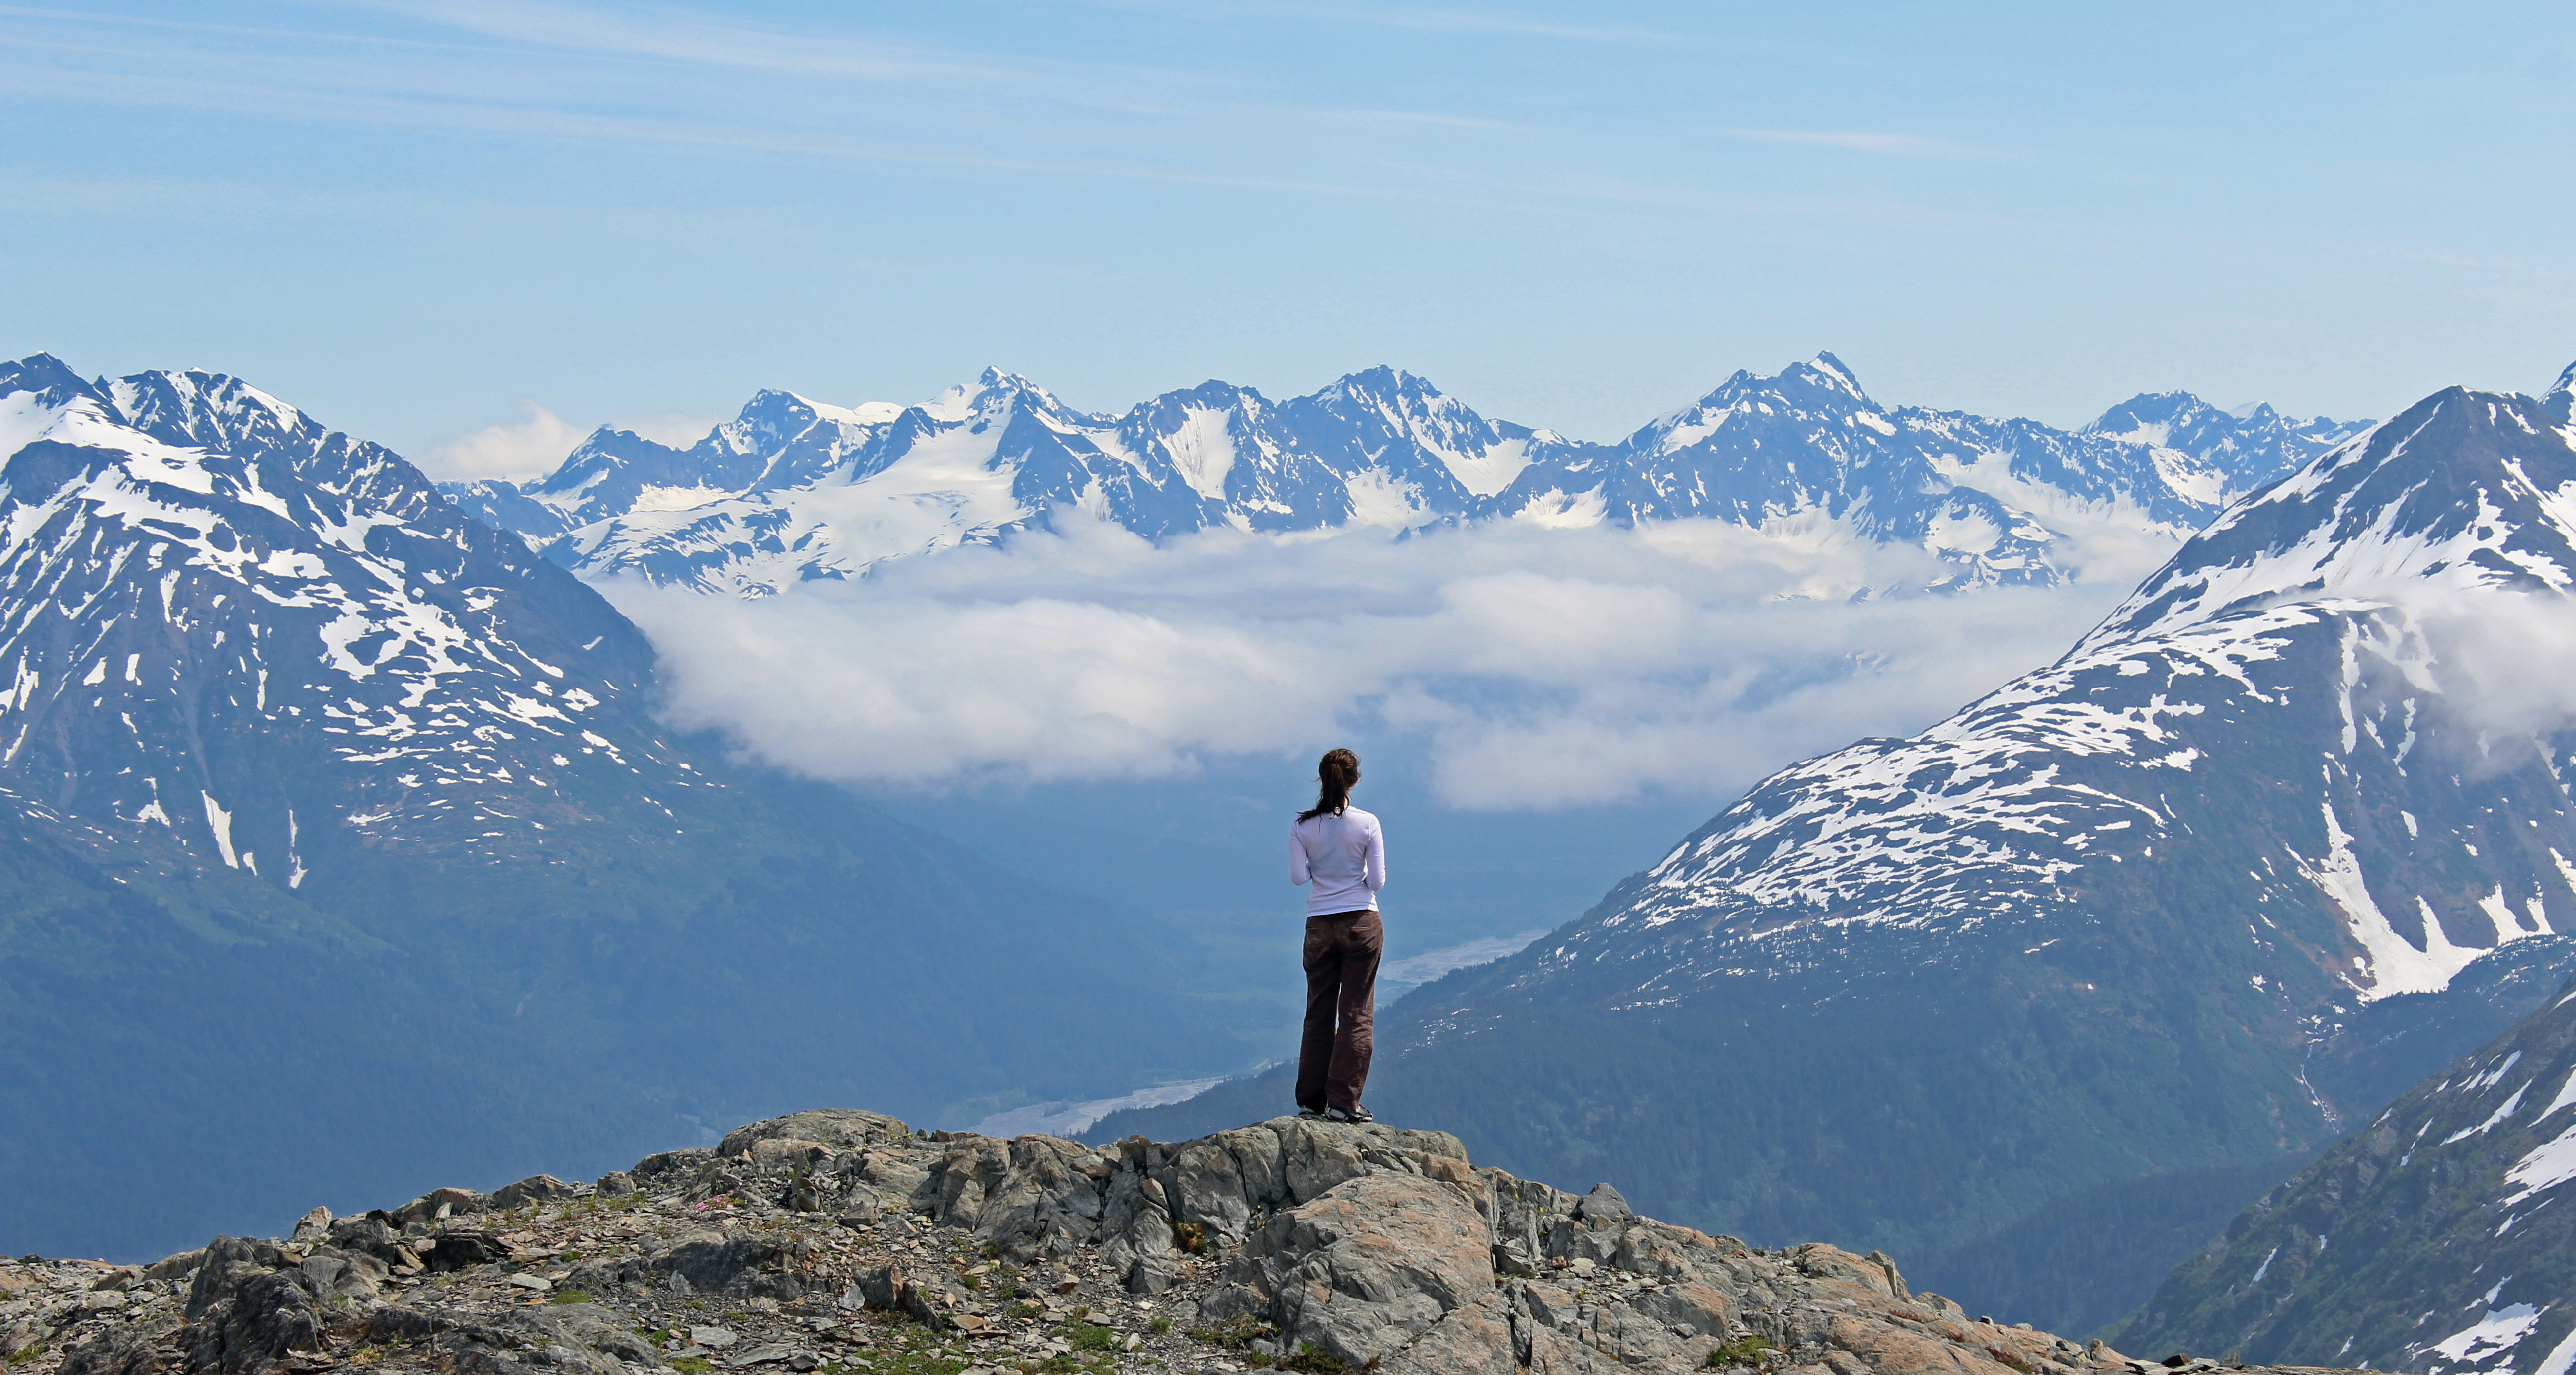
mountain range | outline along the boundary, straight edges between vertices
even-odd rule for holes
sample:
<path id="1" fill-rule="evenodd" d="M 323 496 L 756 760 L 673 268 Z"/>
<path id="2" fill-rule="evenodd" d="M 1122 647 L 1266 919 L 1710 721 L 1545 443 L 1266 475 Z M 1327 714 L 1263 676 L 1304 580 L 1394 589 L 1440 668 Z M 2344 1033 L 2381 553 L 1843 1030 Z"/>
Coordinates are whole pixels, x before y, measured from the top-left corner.
<path id="1" fill-rule="evenodd" d="M 1010 875 L 829 788 L 734 765 L 714 743 L 675 738 L 655 721 L 656 656 L 643 635 L 579 579 L 445 501 L 413 466 L 226 375 L 171 371 L 88 381 L 41 354 L 0 370 L 0 994 L 0 1213 L 10 1246 L 139 1252 L 331 1191 L 360 1196 L 472 1163 L 491 1169 L 569 1150 L 610 1159 L 710 1122 L 821 1094 L 906 1102 L 925 1115 L 1012 1104 L 1029 1091 L 1117 1093 L 1155 1075 L 1233 1070 L 1253 1053 L 1216 1012 L 1181 994 L 1153 935 L 1120 909 Z M 1105 1001 L 1190 1032 L 1167 1042 L 1062 1036 Z M 358 1146 L 301 1171 L 298 1142 L 326 1125 Z"/>
<path id="2" fill-rule="evenodd" d="M 625 575 L 740 598 L 1082 516 L 1153 539 L 1504 520 L 1554 526 L 1701 518 L 1919 547 L 1943 570 L 1903 592 L 2074 578 L 2086 527 L 2197 535 L 2065 656 L 1908 740 L 1867 740 L 1780 771 L 1578 918 L 1512 958 L 1446 975 L 1386 1010 L 1373 1101 L 1389 1115 L 1458 1124 L 1479 1153 L 1532 1179 L 1620 1178 L 1662 1215 L 1759 1239 L 1830 1235 L 1885 1249 L 1973 1305 L 2084 1332 L 2121 1319 L 2232 1216 L 2421 1075 L 2530 1014 L 2576 965 L 2576 834 L 2565 775 L 2576 740 L 2545 702 L 2497 714 L 2477 656 L 2560 613 L 2576 570 L 2576 452 L 2568 380 L 2542 399 L 2450 389 L 2367 428 L 2142 396 L 2078 431 L 1874 403 L 1833 356 L 1722 386 L 1613 446 L 1485 420 L 1411 376 L 1380 368 L 1283 404 L 1219 382 L 1101 418 L 998 372 L 925 406 L 836 409 L 771 392 L 685 451 L 605 430 L 542 481 L 439 489 L 403 459 L 220 373 L 86 379 L 41 354 L 0 372 L 0 1051 L 15 1091 L 0 1106 L 0 1206 L 12 1248 L 143 1252 L 327 1196 L 370 1197 L 532 1161 L 606 1160 L 790 1102 L 866 1101 L 936 1118 L 1239 1068 L 1254 1049 L 1136 914 L 1014 875 L 823 786 L 770 773 L 663 727 L 654 647 L 584 581 Z M 1285 1099 L 1275 1073 L 1098 1125 L 1181 1137 L 1271 1116 Z M 318 1162 L 294 1144 L 326 1127 L 345 1148 Z"/>
<path id="3" fill-rule="evenodd" d="M 756 597 L 806 581 L 857 577 L 881 560 L 994 540 L 1077 513 L 1156 539 L 1221 528 L 1269 534 L 1502 519 L 1556 527 L 1700 518 L 1760 527 L 1796 522 L 1839 524 L 1863 539 L 1921 548 L 1939 562 L 1925 587 L 2059 582 L 2080 569 L 2061 526 L 2075 520 L 2188 534 L 2236 496 L 2359 431 L 2359 423 L 2287 419 L 2265 405 L 2224 413 L 2183 392 L 2136 396 L 2080 430 L 1873 402 L 1848 368 L 1828 352 L 1767 378 L 1740 371 L 1699 399 L 1608 445 L 1484 417 L 1413 374 L 1377 366 L 1283 403 L 1219 380 L 1152 399 L 1119 416 L 1079 413 L 1022 377 L 993 370 L 922 405 L 834 406 L 768 390 L 686 450 L 603 426 L 543 479 L 450 484 L 443 489 L 464 510 L 514 532 L 585 577 L 631 572 L 657 583 Z"/>
<path id="4" fill-rule="evenodd" d="M 2406 1075 L 2468 1050 L 2576 967 L 2576 819 L 2567 782 L 2576 744 L 2564 718 L 2489 720 L 2475 655 L 2482 635 L 2511 653 L 2565 610 L 2576 563 L 2576 452 L 2565 384 L 2544 398 L 2447 389 L 2228 506 L 2068 653 L 1910 739 L 1869 739 L 1776 773 L 1575 921 L 1514 956 L 1425 986 L 1384 1020 L 1372 1099 L 1382 1113 L 1459 1122 L 1479 1151 L 1539 1178 L 1617 1175 L 1661 1213 L 1751 1237 L 1827 1233 L 1904 1256 L 1929 1284 L 2065 1331 L 2095 1330 L 2122 1317 L 2237 1210 L 2384 1103 Z M 1102 1135 L 1233 1118 L 1284 1089 L 1266 1078 L 1099 1124 Z M 2530 956 L 2529 977 L 2489 977 L 2478 962 Z M 2410 999 L 2444 1006 L 2375 1016 Z"/>

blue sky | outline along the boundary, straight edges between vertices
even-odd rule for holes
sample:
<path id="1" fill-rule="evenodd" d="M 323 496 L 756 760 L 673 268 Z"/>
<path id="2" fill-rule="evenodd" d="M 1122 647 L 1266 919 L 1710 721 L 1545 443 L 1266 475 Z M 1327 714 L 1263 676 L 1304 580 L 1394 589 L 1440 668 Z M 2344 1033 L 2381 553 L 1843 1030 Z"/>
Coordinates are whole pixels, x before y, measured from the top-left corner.
<path id="1" fill-rule="evenodd" d="M 2576 352 L 2576 6 L 1620 5 L 1490 7 L 1254 3 L 631 6 L 450 0 L 212 5 L 71 2 L 0 8 L 1 349 L 54 351 L 89 372 L 199 365 L 238 373 L 340 425 L 420 456 L 543 406 L 560 424 L 504 433 L 537 448 L 598 421 L 725 415 L 762 385 L 838 400 L 920 398 L 991 363 L 1031 375 L 1076 405 L 1107 410 L 1214 375 L 1290 395 L 1378 361 L 1415 370 L 1487 413 L 1607 439 L 1691 398 L 1726 374 L 1834 349 L 1880 398 L 2078 422 L 2134 391 L 2177 387 L 2338 416 L 2383 415 L 2444 383 L 2537 390 Z"/>

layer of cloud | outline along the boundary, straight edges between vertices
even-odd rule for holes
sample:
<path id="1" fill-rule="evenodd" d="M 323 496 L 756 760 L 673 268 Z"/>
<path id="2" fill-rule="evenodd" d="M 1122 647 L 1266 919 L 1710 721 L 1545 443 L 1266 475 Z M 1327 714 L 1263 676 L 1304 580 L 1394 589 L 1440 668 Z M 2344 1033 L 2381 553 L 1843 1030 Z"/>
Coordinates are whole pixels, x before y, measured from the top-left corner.
<path id="1" fill-rule="evenodd" d="M 417 460 L 423 471 L 440 480 L 521 479 L 552 471 L 588 433 L 533 401 L 523 401 L 524 417 L 520 422 L 491 425 L 431 448 Z"/>
<path id="2" fill-rule="evenodd" d="M 2101 558 L 2084 585 L 1946 597 L 1865 595 L 1863 590 L 1920 585 L 1933 571 L 1921 554 L 1858 541 L 1831 524 L 1763 534 L 1711 522 L 1573 531 L 1487 527 L 1392 539 L 1379 531 L 1287 540 L 1218 532 L 1155 546 L 1112 527 L 1076 521 L 1063 532 L 880 565 L 869 578 L 745 604 L 622 581 L 603 588 L 663 649 L 679 726 L 723 729 L 753 755 L 821 778 L 899 786 L 1188 776 L 1213 756 L 1302 755 L 1350 730 L 1402 733 L 1427 745 L 1439 798 L 1465 808 L 1564 808 L 1656 795 L 1723 798 L 1782 763 L 1868 735 L 1909 732 L 2063 651 L 2141 571 Z"/>

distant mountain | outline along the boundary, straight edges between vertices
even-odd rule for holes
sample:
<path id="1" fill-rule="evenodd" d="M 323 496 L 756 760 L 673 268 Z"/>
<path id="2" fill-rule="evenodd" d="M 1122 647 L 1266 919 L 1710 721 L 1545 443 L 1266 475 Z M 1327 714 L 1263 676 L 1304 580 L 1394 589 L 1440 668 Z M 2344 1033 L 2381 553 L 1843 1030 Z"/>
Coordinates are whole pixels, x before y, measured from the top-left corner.
<path id="1" fill-rule="evenodd" d="M 2576 1209 L 2553 1206 L 2576 1199 L 2576 984 L 2521 1024 L 2408 1093 L 2328 1154 L 2234 1219 L 2222 1241 L 2179 1267 L 2117 1338 L 2136 1350 L 2240 1353 L 2255 1361 L 2346 1364 L 2432 1375 L 2562 1375 L 2576 1363 Z"/>
<path id="2" fill-rule="evenodd" d="M 603 427 L 549 476 L 523 485 L 494 481 L 447 485 L 450 499 L 588 576 L 632 571 L 658 583 L 760 597 L 809 579 L 853 577 L 883 559 L 990 540 L 1079 511 L 1155 539 L 1218 527 L 1270 533 L 1500 519 L 1564 526 L 1702 517 L 1758 526 L 1791 520 L 1843 522 L 1864 539 L 1923 548 L 1945 563 L 1936 587 L 2059 581 L 2069 573 L 2051 520 L 2076 514 L 2184 535 L 2235 496 L 2360 430 L 2357 424 L 2288 420 L 2262 406 L 2231 416 L 2182 394 L 2137 397 L 2072 435 L 2034 423 L 1877 405 L 1830 353 L 1766 379 L 1745 373 L 1613 446 L 1484 418 L 1414 375 L 1379 366 L 1284 403 L 1220 381 L 1164 395 L 1117 416 L 1077 413 L 1022 377 L 993 371 L 924 405 L 837 407 L 769 391 L 685 451 Z"/>
<path id="3" fill-rule="evenodd" d="M 233 378 L 193 371 L 88 381 L 40 354 L 0 368 L 0 1060 L 0 1251 L 45 1246 L 136 1252 L 336 1190 L 342 1198 L 570 1148 L 611 1159 L 705 1121 L 828 1093 L 974 1117 L 1020 1099 L 1121 1092 L 1157 1072 L 1222 1071 L 1251 1057 L 1218 1016 L 1179 994 L 1151 933 L 1130 915 L 1004 874 L 837 791 L 745 770 L 654 722 L 655 655 L 641 634 L 580 580 L 443 500 L 417 469 Z M 342 1179 L 297 1173 L 292 1142 L 324 1125 L 367 1143 Z M 1151 1040 L 1063 1035 L 1108 1007 L 1189 1033 Z"/>
<path id="4" fill-rule="evenodd" d="M 1389 1118 L 1456 1121 L 1480 1152 L 1539 1178 L 1621 1177 L 1663 1214 L 1757 1238 L 1829 1233 L 1886 1250 L 1975 1307 L 2084 1331 L 2121 1317 L 2238 1206 L 2384 1101 L 2393 1060 L 2474 1046 L 2511 978 L 2472 977 L 2475 996 L 2446 993 L 2466 969 L 2548 937 L 2527 978 L 2576 973 L 2563 932 L 2576 931 L 2576 811 L 2562 773 L 2576 734 L 2534 740 L 2488 731 L 2444 651 L 2442 616 L 2566 615 L 2576 572 L 2576 447 L 2557 401 L 2451 389 L 2235 503 L 2057 663 L 2016 680 L 1912 739 L 1867 740 L 1777 773 L 1579 919 L 1508 959 L 1425 986 L 1382 1022 L 1374 1106 Z M 1282 1089 L 1259 1079 L 1174 1108 L 1111 1116 L 1096 1132 L 1159 1131 L 1241 1114 Z M 2411 1009 L 2401 1026 L 2369 1010 L 2406 994 L 2461 1006 Z"/>

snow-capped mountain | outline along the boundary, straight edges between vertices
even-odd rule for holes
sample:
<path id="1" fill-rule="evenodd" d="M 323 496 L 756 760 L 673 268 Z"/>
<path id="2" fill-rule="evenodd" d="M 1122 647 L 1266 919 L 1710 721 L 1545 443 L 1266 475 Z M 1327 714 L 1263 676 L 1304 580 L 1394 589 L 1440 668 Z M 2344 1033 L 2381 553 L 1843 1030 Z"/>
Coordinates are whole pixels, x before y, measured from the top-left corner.
<path id="1" fill-rule="evenodd" d="M 1535 1177 L 1629 1177 L 1663 1214 L 1755 1239 L 1830 1232 L 1877 1245 L 1974 1307 L 2080 1332 L 2123 1316 L 2233 1212 L 2376 1103 L 2333 1096 L 2384 1079 L 2349 1030 L 2374 1003 L 2439 994 L 2478 957 L 2576 926 L 2576 713 L 2513 732 L 2487 715 L 2479 647 L 2528 622 L 2576 623 L 2576 434 L 2552 401 L 2454 390 L 2436 395 L 2232 505 L 2070 652 L 1909 739 L 1869 739 L 1776 773 L 1577 920 L 1510 958 L 1427 987 L 1384 1018 L 1372 1098 L 1379 1112 L 1470 1121 L 1485 1153 Z M 2431 1018 L 2416 1041 L 2476 1020 Z M 1113 1119 L 1104 1131 L 1189 1124 Z M 2551 936 L 2559 980 L 2576 960 Z"/>
<path id="2" fill-rule="evenodd" d="M 2314 762 L 2267 778 L 2309 799 L 2254 856 L 2265 876 L 2249 902 L 2322 903 L 2330 924 L 2264 922 L 2249 941 L 2287 957 L 2274 986 L 2318 965 L 2353 999 L 2436 990 L 2477 954 L 2523 936 L 2576 928 L 2576 829 L 2551 751 L 2467 743 L 2443 688 L 2440 617 L 2519 614 L 2515 593 L 2563 601 L 2576 572 L 2576 459 L 2567 432 L 2530 398 L 2444 392 L 2226 512 L 2058 663 L 2015 681 L 1912 740 L 1866 741 L 1775 774 L 1611 900 L 1619 909 L 1566 934 L 1526 978 L 1579 969 L 1595 985 L 1642 960 L 1630 998 L 1651 1002 L 1731 974 L 1782 972 L 1789 946 L 1835 962 L 1885 929 L 1925 943 L 1994 926 L 2058 936 L 2057 915 L 2085 910 L 2089 873 L 2140 861 L 2249 819 L 2211 809 L 2212 779 L 2295 745 Z M 1682 923 L 1690 940 L 1634 939 Z M 2450 859 L 2465 852 L 2477 877 L 2465 882 Z"/>
<path id="3" fill-rule="evenodd" d="M 2576 1197 L 2576 985 L 2570 985 L 2520 1025 L 2423 1082 L 2295 1178 L 2281 1185 L 2231 1222 L 2223 1240 L 2181 1266 L 2115 1339 L 2135 1351 L 2239 1352 L 2257 1362 L 2299 1362 L 2442 1375 L 2563 1375 L 2576 1365 L 2576 1209 L 2555 1207 Z"/>
<path id="4" fill-rule="evenodd" d="M 1559 526 L 1704 517 L 1754 525 L 1802 519 L 1847 522 L 1865 538 L 1924 547 L 1955 569 L 1940 586 L 2056 581 L 2067 575 L 2049 520 L 2078 515 L 2183 535 L 2233 496 L 2357 429 L 2322 420 L 2293 424 L 2263 407 L 2232 417 L 2182 395 L 2138 398 L 2076 435 L 2035 424 L 1877 405 L 1828 353 L 1767 379 L 1740 372 L 1705 397 L 1609 446 L 1485 418 L 1412 374 L 1376 367 L 1284 403 L 1221 381 L 1163 395 L 1116 416 L 1077 413 L 1023 378 L 993 371 L 924 405 L 839 407 L 768 391 L 685 451 L 604 427 L 541 481 L 456 484 L 445 489 L 467 511 L 516 532 L 587 576 L 633 571 L 657 582 L 758 597 L 807 579 L 855 577 L 879 560 L 992 540 L 1078 512 L 1156 539 L 1215 527 L 1274 533 L 1504 518 Z"/>
<path id="5" fill-rule="evenodd" d="M 571 779 L 610 771 L 655 793 L 693 785 L 628 698 L 649 677 L 652 653 L 644 638 L 586 587 L 445 501 L 415 469 L 383 448 L 332 431 L 233 377 L 160 371 L 93 385 L 43 354 L 0 368 L 0 608 L 0 779 L 65 814 L 169 831 L 200 854 L 294 890 L 350 845 L 542 846 L 545 829 L 604 819 Z"/>
<path id="6" fill-rule="evenodd" d="M 934 1116 L 962 1097 L 1116 1092 L 1160 1073 L 1219 1073 L 1251 1054 L 1221 1015 L 1188 1000 L 1142 919 L 1002 872 L 827 787 L 784 781 L 667 737 L 654 720 L 655 658 L 644 636 L 576 576 L 452 505 L 411 465 L 230 376 L 184 371 L 87 380 L 39 354 L 0 366 L 0 1083 L 0 1226 L 17 1246 L 167 1246 L 335 1198 L 525 1163 L 542 1143 L 626 1152 L 688 1135 L 687 1119 L 782 1099 L 899 1101 Z M 1105 1003 L 1176 1030 L 1168 1043 L 1062 1037 Z M 279 1145 L 326 1129 L 369 1144 L 324 1177 Z M 958 999 L 925 972 L 971 969 L 984 998 Z"/>

